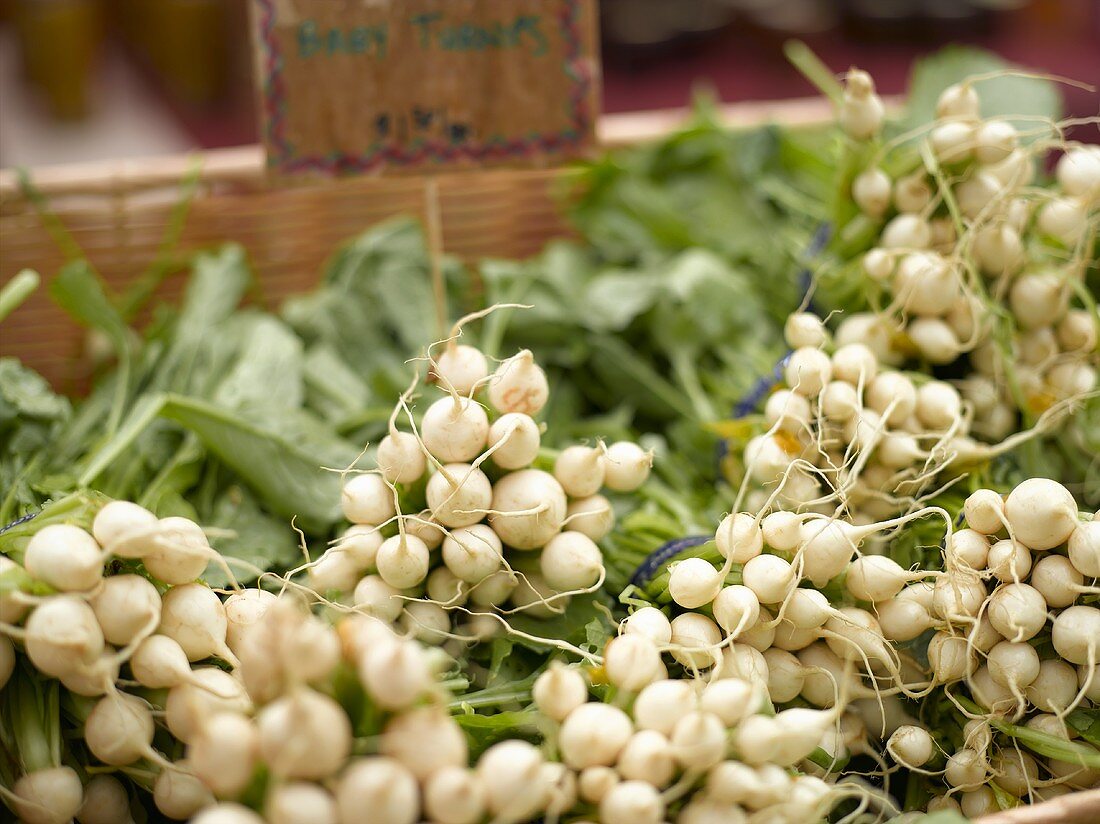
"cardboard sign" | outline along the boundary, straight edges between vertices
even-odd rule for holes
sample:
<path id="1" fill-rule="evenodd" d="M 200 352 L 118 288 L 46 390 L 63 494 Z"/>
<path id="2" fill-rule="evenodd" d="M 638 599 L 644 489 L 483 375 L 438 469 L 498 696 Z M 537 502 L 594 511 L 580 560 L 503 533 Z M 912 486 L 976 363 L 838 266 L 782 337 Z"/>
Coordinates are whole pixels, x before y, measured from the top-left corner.
<path id="1" fill-rule="evenodd" d="M 545 166 L 581 155 L 594 144 L 599 84 L 594 0 L 252 0 L 253 21 L 268 167 L 285 175 L 428 171 L 489 165 Z"/>

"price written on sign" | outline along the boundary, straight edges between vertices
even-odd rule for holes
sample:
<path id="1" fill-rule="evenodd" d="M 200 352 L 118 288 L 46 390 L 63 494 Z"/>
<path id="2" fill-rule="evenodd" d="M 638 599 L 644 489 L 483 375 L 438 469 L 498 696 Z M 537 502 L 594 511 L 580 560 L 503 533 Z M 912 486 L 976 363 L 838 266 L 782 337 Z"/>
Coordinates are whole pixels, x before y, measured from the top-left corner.
<path id="1" fill-rule="evenodd" d="M 593 0 L 254 0 L 254 22 L 269 167 L 285 175 L 398 172 L 494 165 L 551 165 L 583 154 L 593 145 L 599 88 Z"/>

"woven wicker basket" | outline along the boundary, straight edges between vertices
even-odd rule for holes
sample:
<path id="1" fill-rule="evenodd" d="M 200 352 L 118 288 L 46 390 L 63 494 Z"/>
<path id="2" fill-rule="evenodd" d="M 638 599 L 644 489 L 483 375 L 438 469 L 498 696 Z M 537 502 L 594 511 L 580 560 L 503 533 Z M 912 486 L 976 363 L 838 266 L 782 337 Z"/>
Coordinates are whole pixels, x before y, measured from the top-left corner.
<path id="1" fill-rule="evenodd" d="M 112 288 L 123 289 L 157 257 L 175 205 L 181 200 L 182 185 L 198 164 L 197 187 L 177 249 L 179 254 L 232 239 L 245 247 L 269 301 L 312 287 L 325 261 L 339 244 L 379 221 L 402 213 L 425 216 L 428 202 L 425 178 L 358 178 L 276 188 L 265 178 L 261 148 L 251 146 L 186 156 L 41 168 L 29 172 L 32 183 Z M 562 216 L 561 195 L 570 174 L 568 169 L 470 172 L 436 176 L 444 250 L 472 262 L 488 256 L 523 257 L 538 251 L 548 239 L 570 232 Z M 2 353 L 17 356 L 61 387 L 78 375 L 84 336 L 41 289 L 2 324 Z M 27 266 L 49 278 L 65 260 L 13 170 L 0 170 L 0 280 L 6 281 Z M 599 137 L 606 147 L 634 143 L 665 134 L 686 118 L 684 109 L 603 117 Z M 730 105 L 723 114 L 731 124 L 748 125 L 769 121 L 792 123 L 820 121 L 829 114 L 822 99 Z M 161 294 L 171 300 L 179 289 L 181 278 L 169 278 Z"/>

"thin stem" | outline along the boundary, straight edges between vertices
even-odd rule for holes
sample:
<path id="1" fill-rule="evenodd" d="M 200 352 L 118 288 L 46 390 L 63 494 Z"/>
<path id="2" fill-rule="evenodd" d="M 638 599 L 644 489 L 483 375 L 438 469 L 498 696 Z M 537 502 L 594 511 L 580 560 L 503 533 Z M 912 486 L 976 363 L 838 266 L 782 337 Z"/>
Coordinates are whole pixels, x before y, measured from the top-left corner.
<path id="1" fill-rule="evenodd" d="M 38 286 L 40 282 L 40 277 L 36 271 L 29 269 L 23 269 L 10 280 L 0 291 L 0 320 L 1 322 L 29 297 Z"/>

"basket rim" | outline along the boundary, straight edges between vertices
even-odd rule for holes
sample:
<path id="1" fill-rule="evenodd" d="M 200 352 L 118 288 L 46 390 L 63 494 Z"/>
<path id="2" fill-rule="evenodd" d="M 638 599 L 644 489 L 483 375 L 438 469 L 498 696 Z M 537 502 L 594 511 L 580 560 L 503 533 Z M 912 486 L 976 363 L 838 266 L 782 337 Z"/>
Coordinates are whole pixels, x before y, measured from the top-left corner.
<path id="1" fill-rule="evenodd" d="M 73 194 L 120 194 L 176 184 L 200 162 L 199 179 L 206 184 L 236 184 L 264 188 L 269 186 L 265 173 L 263 147 L 257 143 L 243 146 L 202 150 L 168 155 L 36 166 L 28 170 L 36 188 L 44 195 Z M 598 120 L 598 148 L 615 148 L 656 140 L 683 125 L 692 113 L 688 106 L 602 115 Z M 774 121 L 789 125 L 806 125 L 823 122 L 831 115 L 831 104 L 824 97 L 804 97 L 781 100 L 745 101 L 723 104 L 717 108 L 721 120 L 731 125 L 750 127 Z M 442 179 L 473 174 L 504 177 L 527 176 L 536 178 L 556 174 L 561 167 L 527 169 L 480 169 L 443 171 L 433 176 Z M 0 203 L 9 204 L 25 200 L 16 168 L 1 168 L 0 173 Z M 422 179 L 426 174 L 370 178 L 393 183 Z M 325 183 L 323 178 L 312 183 Z"/>

